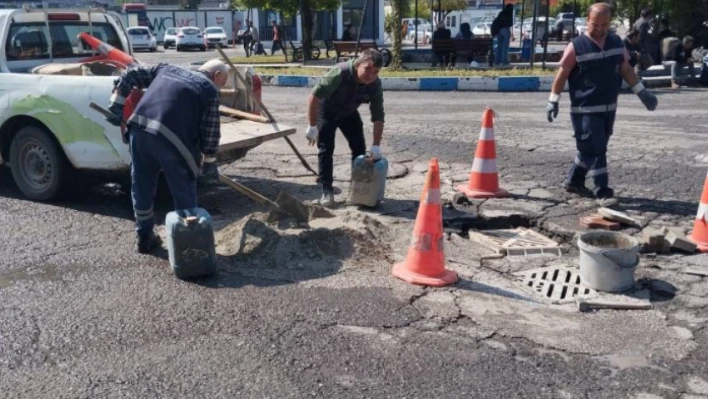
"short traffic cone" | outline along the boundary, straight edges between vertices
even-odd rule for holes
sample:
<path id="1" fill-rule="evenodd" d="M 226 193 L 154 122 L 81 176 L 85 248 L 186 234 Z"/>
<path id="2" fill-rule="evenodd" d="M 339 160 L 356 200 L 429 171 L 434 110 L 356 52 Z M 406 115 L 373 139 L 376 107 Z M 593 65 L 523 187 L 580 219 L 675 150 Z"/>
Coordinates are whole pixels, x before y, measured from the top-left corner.
<path id="1" fill-rule="evenodd" d="M 410 247 L 405 261 L 394 266 L 392 272 L 394 276 L 409 283 L 428 286 L 443 286 L 455 283 L 458 277 L 456 272 L 445 269 L 444 240 L 440 187 L 439 165 L 436 158 L 431 158 L 428 171 L 414 228 Z"/>
<path id="2" fill-rule="evenodd" d="M 708 174 L 707 176 L 704 185 L 702 194 L 696 217 L 692 234 L 690 238 L 697 246 L 698 251 L 703 253 L 708 252 L 708 226 L 705 219 L 708 217 Z"/>
<path id="3" fill-rule="evenodd" d="M 470 198 L 482 198 L 505 197 L 510 194 L 499 187 L 498 174 L 496 163 L 496 156 L 493 121 L 494 113 L 491 108 L 486 108 L 483 114 L 480 136 L 476 151 L 468 184 L 466 185 L 458 185 L 456 190 L 463 193 Z"/>
<path id="4" fill-rule="evenodd" d="M 112 60 L 130 67 L 139 65 L 138 61 L 129 55 L 99 40 L 86 32 L 83 32 L 78 35 L 84 41 L 93 49 L 97 51 L 108 60 Z M 97 57 L 91 57 L 94 59 Z"/>

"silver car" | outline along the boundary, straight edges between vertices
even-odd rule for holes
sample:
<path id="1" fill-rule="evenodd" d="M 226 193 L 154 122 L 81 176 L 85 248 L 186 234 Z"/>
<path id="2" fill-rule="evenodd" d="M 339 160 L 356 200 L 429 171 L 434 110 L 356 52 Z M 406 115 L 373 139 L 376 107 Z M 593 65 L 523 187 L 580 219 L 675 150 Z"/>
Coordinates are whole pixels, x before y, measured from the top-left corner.
<path id="1" fill-rule="evenodd" d="M 176 49 L 178 52 L 187 49 L 198 49 L 201 51 L 206 51 L 207 44 L 203 34 L 199 28 L 195 27 L 181 27 L 177 33 L 176 44 Z"/>

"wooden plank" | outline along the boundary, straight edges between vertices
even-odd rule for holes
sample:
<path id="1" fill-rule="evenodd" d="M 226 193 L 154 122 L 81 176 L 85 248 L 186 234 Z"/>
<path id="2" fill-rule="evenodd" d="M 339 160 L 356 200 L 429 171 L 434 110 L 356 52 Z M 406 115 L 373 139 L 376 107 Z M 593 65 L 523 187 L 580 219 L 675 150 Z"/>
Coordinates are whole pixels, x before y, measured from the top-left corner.
<path id="1" fill-rule="evenodd" d="M 219 148 L 219 152 L 258 145 L 264 142 L 294 134 L 297 129 L 278 123 L 267 123 L 267 124 L 244 120 L 235 120 L 235 121 L 221 124 L 221 138 Z"/>

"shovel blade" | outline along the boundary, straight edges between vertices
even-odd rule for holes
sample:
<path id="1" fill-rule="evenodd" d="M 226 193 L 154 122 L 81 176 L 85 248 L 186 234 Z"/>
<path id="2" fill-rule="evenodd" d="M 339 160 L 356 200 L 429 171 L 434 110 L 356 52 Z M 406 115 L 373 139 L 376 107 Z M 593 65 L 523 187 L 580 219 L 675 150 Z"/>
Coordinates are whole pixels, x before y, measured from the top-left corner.
<path id="1" fill-rule="evenodd" d="M 281 212 L 275 211 L 271 212 L 271 217 L 279 218 L 282 216 L 290 216 L 300 223 L 309 223 L 309 210 L 307 206 L 288 193 L 281 191 L 276 199 L 276 203 L 280 209 Z"/>

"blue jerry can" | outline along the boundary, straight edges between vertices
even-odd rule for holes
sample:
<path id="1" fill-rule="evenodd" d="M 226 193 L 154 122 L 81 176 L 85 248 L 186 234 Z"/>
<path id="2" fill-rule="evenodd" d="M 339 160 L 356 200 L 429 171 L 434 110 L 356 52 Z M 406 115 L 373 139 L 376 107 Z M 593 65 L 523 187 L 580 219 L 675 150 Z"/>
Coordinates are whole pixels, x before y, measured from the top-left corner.
<path id="1" fill-rule="evenodd" d="M 360 155 L 354 161 L 352 165 L 352 172 L 350 194 L 350 202 L 353 204 L 371 207 L 377 206 L 384 197 L 388 166 L 388 161 L 383 157 L 374 162 L 371 158 L 365 155 Z"/>
<path id="2" fill-rule="evenodd" d="M 211 218 L 207 211 L 201 208 L 188 209 L 168 212 L 165 223 L 167 235 L 167 244 L 170 264 L 175 275 L 181 279 L 193 278 L 211 275 L 216 272 L 216 260 L 214 235 Z"/>

